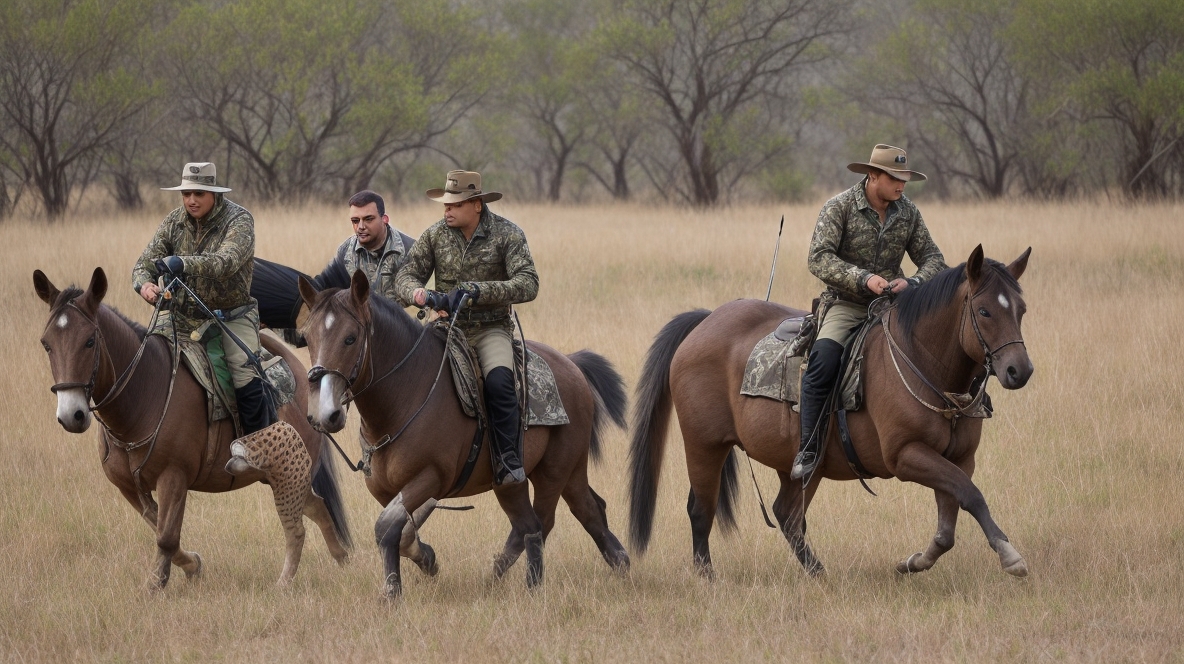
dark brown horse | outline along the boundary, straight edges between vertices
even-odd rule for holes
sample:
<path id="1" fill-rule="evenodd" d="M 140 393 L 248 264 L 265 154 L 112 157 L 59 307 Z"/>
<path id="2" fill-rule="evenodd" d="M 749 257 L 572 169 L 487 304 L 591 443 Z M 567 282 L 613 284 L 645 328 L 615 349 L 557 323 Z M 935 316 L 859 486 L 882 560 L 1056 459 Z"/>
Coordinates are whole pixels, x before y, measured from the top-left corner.
<path id="1" fill-rule="evenodd" d="M 167 341 L 101 303 L 108 287 L 103 269 L 96 268 L 86 292 L 73 287 L 60 292 L 39 269 L 34 272 L 35 291 L 51 310 L 41 341 L 49 357 L 58 402 L 57 420 L 68 432 L 81 433 L 90 428 L 93 399 L 101 423 L 99 453 L 105 475 L 156 532 L 158 553 L 149 586 L 162 589 L 169 580 L 172 564 L 178 565 L 190 579 L 200 575 L 203 563 L 197 553 L 180 549 L 180 536 L 188 491 L 221 492 L 240 488 L 265 478 L 261 472 L 253 469 L 234 477 L 225 471 L 235 430 L 229 418 L 208 423 L 206 392 L 185 368 L 179 368 L 172 379 L 174 356 Z M 304 418 L 308 394 L 302 380 L 298 381 L 297 398 L 279 410 L 280 417 L 297 428 L 314 463 L 313 489 L 305 500 L 304 513 L 318 525 L 334 559 L 345 562 L 350 541 L 342 503 L 329 455 L 321 455 L 324 436 L 313 429 Z M 290 541 L 281 583 L 287 583 L 295 573 L 304 539 Z M 283 344 L 265 335 L 260 338 L 267 350 L 284 357 L 295 373 L 304 368 Z M 126 383 L 121 390 L 115 386 L 126 373 Z"/>
<path id="2" fill-rule="evenodd" d="M 587 463 L 599 457 L 599 431 L 605 414 L 623 428 L 626 398 L 621 378 L 604 357 L 585 350 L 566 356 L 545 345 L 529 341 L 528 346 L 546 360 L 553 372 L 570 424 L 530 427 L 525 434 L 523 462 L 535 494 L 532 508 L 526 483 L 493 488 L 488 440 L 483 443 L 470 478 L 462 478 L 477 430 L 477 420 L 466 416 L 456 394 L 450 371 L 443 364 L 445 343 L 384 297 L 372 297 L 365 273 L 355 272 L 349 289 L 327 289 L 319 294 L 305 278 L 300 281 L 301 293 L 311 312 L 303 330 L 314 367 L 308 416 L 311 422 L 334 433 L 344 428 L 346 418 L 343 403 L 353 398 L 362 417 L 360 437 L 373 446 L 389 436 L 389 442 L 373 452 L 372 473 L 365 481 L 370 492 L 384 508 L 375 525 L 375 535 L 384 557 L 386 597 L 393 598 L 401 594 L 400 554 L 431 576 L 437 572 L 435 553 L 416 533 L 440 498 L 469 496 L 493 490 L 512 527 L 503 551 L 495 560 L 494 574 L 501 577 L 526 550 L 528 586 L 540 584 L 543 574 L 542 546 L 554 523 L 555 509 L 560 496 L 597 545 L 605 561 L 615 570 L 627 569 L 630 557 L 608 526 L 604 501 L 588 484 Z"/>
<path id="3" fill-rule="evenodd" d="M 864 408 L 847 416 L 857 457 L 870 475 L 918 483 L 934 490 L 938 511 L 938 531 L 927 549 L 897 564 L 897 572 L 910 573 L 928 570 L 953 544 L 959 507 L 978 521 L 1007 574 L 1025 576 L 1027 565 L 991 517 L 984 496 L 971 480 L 983 421 L 962 416 L 950 418 L 937 411 L 952 412 L 941 393 L 969 394 L 975 381 L 986 381 L 986 365 L 1006 390 L 1024 387 L 1033 370 L 1019 330 L 1025 309 L 1018 280 L 1026 268 L 1030 248 L 1008 266 L 985 258 L 979 245 L 964 265 L 946 270 L 927 283 L 898 297 L 886 320 L 869 331 L 864 358 Z M 782 486 L 772 508 L 782 531 L 802 565 L 812 574 L 824 571 L 805 539 L 805 513 L 820 483 L 791 480 L 790 473 L 800 438 L 799 416 L 782 402 L 739 394 L 747 359 L 755 344 L 786 318 L 806 313 L 764 301 L 737 300 L 710 312 L 700 310 L 680 314 L 662 329 L 648 353 L 638 390 L 631 450 L 631 536 L 636 550 L 644 552 L 649 542 L 671 405 L 676 409 L 683 438 L 691 488 L 688 502 L 695 569 L 709 578 L 713 573 L 708 539 L 718 510 L 725 528 L 731 525 L 737 483 L 732 446 L 740 446 L 751 458 L 778 471 Z M 814 475 L 834 480 L 858 479 L 844 455 L 833 416 L 828 431 L 824 461 Z"/>

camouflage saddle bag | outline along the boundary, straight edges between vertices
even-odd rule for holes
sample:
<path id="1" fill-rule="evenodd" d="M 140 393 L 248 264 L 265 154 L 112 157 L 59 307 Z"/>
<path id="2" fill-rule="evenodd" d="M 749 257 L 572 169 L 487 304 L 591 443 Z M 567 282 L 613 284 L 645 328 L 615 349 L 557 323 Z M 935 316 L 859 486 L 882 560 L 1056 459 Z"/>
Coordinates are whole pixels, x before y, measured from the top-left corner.
<path id="1" fill-rule="evenodd" d="M 526 411 L 523 418 L 525 426 L 552 426 L 568 424 L 570 420 L 564 408 L 553 372 L 544 359 L 532 350 L 525 349 L 526 355 L 525 371 L 526 401 Z M 484 419 L 484 401 L 482 397 L 483 379 L 476 354 L 459 328 L 454 328 L 449 338 L 447 323 L 436 323 L 435 333 L 448 338 L 447 349 L 450 368 L 458 398 L 466 415 L 475 418 Z M 523 392 L 522 360 L 523 346 L 518 340 L 514 340 L 513 345 L 515 357 L 515 386 L 521 404 Z"/>

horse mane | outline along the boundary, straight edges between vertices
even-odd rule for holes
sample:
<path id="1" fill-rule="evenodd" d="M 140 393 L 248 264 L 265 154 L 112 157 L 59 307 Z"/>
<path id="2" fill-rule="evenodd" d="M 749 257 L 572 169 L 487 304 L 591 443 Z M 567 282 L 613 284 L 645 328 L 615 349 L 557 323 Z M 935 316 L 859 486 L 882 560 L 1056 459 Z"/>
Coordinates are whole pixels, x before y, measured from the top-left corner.
<path id="1" fill-rule="evenodd" d="M 51 316 L 57 312 L 58 310 L 84 293 L 83 289 L 71 284 L 60 293 L 51 310 Z M 148 332 L 147 327 L 131 319 L 117 309 L 108 305 L 102 305 L 113 313 L 127 325 L 132 328 L 136 335 L 138 340 L 142 341 Z"/>
<path id="2" fill-rule="evenodd" d="M 954 299 L 959 287 L 967 278 L 964 262 L 958 266 L 947 268 L 919 287 L 906 289 L 895 301 L 899 323 L 906 338 L 911 336 L 917 325 L 931 313 L 948 305 Z M 984 258 L 982 275 L 984 284 L 988 284 L 997 279 L 1002 280 L 1004 286 L 1022 294 L 1022 287 L 1002 263 L 990 258 Z"/>
<path id="3" fill-rule="evenodd" d="M 421 326 L 399 305 L 386 297 L 372 293 L 369 301 L 371 313 L 377 324 L 373 326 L 375 336 L 374 340 L 375 344 L 381 347 L 391 347 L 398 342 L 406 342 L 407 338 L 414 339 L 422 332 Z"/>

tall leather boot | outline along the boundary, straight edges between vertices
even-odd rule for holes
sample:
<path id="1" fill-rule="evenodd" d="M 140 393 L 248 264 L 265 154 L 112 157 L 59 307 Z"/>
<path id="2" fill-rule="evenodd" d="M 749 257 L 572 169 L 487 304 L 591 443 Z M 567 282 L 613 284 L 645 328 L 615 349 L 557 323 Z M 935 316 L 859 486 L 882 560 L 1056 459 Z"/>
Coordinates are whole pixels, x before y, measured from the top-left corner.
<path id="1" fill-rule="evenodd" d="M 823 411 L 837 380 L 843 353 L 843 346 L 831 339 L 820 339 L 814 343 L 809 356 L 807 368 L 802 380 L 800 404 L 801 436 L 800 449 L 791 472 L 791 479 L 798 479 L 812 473 L 820 460 L 825 438 L 825 418 L 830 414 Z"/>
<path id="2" fill-rule="evenodd" d="M 521 483 L 527 479 L 522 465 L 519 444 L 521 433 L 520 415 L 512 371 L 505 367 L 497 367 L 491 371 L 485 379 L 484 388 L 484 396 L 491 427 L 490 435 L 495 485 L 508 485 Z"/>
<path id="3" fill-rule="evenodd" d="M 256 377 L 244 386 L 235 390 L 238 413 L 244 436 L 262 429 L 273 423 L 275 415 L 265 393 L 265 388 L 260 378 Z"/>

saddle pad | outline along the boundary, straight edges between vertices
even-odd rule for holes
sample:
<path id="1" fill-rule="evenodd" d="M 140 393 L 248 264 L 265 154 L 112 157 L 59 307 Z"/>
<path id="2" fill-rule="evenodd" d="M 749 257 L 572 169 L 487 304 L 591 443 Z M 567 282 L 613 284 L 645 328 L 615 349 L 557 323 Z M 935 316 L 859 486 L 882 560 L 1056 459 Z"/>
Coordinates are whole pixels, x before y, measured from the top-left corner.
<path id="1" fill-rule="evenodd" d="M 181 350 L 180 354 L 191 373 L 207 393 L 208 417 L 211 422 L 230 417 L 234 398 L 233 392 L 227 395 L 227 390 L 216 377 L 216 373 L 204 346 L 197 342 L 178 338 Z M 277 409 L 295 399 L 296 385 L 294 376 L 287 362 L 281 357 L 275 356 L 265 349 L 261 349 L 259 358 L 269 381 L 274 385 L 278 392 Z"/>
<path id="2" fill-rule="evenodd" d="M 769 398 L 793 404 L 800 400 L 800 368 L 804 358 L 797 356 L 791 357 L 789 351 L 790 341 L 778 337 L 778 328 L 757 342 L 747 361 L 740 391 L 741 395 Z M 780 336 L 786 336 L 783 330 Z"/>
<path id="3" fill-rule="evenodd" d="M 568 424 L 570 420 L 563 405 L 554 375 L 546 361 L 533 351 L 527 349 L 527 375 L 528 411 L 526 419 L 526 426 L 554 426 Z M 477 374 L 477 359 L 462 332 L 457 328 L 452 334 L 448 347 L 452 375 L 458 398 L 466 415 L 477 418 L 484 409 L 480 401 L 480 390 Z M 522 346 L 515 340 L 513 348 L 520 367 Z M 521 395 L 522 381 L 516 366 L 515 375 L 516 388 Z"/>

